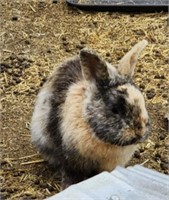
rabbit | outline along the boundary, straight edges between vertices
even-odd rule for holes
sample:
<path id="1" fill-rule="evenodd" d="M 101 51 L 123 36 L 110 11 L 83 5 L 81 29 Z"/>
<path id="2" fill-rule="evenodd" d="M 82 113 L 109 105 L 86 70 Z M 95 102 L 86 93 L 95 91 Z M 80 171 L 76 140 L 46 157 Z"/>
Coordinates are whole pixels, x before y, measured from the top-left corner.
<path id="1" fill-rule="evenodd" d="M 91 177 L 103 171 L 111 171 L 117 166 L 126 166 L 137 148 L 139 143 L 143 142 L 149 135 L 151 131 L 151 126 L 149 116 L 145 106 L 145 101 L 143 95 L 134 83 L 132 78 L 139 55 L 148 43 L 145 39 L 138 43 L 121 59 L 117 65 L 113 65 L 105 61 L 93 51 L 87 48 L 82 49 L 79 54 L 67 60 L 60 65 L 56 69 L 49 77 L 40 90 L 38 94 L 31 122 L 32 141 L 44 158 L 49 164 L 62 173 L 62 189 Z"/>

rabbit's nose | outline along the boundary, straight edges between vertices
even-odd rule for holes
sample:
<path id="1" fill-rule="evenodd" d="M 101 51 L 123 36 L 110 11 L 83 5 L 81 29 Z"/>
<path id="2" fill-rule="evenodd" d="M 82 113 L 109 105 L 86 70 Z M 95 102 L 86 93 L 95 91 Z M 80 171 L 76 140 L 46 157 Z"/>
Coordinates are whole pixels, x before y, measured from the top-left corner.
<path id="1" fill-rule="evenodd" d="M 144 135 L 149 135 L 149 134 L 151 131 L 151 124 L 149 119 L 146 120 L 145 119 L 143 124 L 144 130 Z"/>
<path id="2" fill-rule="evenodd" d="M 151 132 L 151 124 L 149 120 L 146 124 L 146 128 L 145 135 L 147 135 L 147 138 Z"/>
<path id="3" fill-rule="evenodd" d="M 146 128 L 151 131 L 151 123 L 149 119 L 146 124 Z"/>

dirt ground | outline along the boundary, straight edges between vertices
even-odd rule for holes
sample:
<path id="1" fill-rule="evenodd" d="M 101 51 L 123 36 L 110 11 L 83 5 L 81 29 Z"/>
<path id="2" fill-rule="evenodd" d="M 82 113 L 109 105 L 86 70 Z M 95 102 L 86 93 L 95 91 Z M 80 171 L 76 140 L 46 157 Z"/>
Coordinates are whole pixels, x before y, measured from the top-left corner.
<path id="1" fill-rule="evenodd" d="M 169 159 L 168 155 L 169 141 L 169 137 L 167 131 L 167 121 L 163 118 L 167 108 L 168 90 L 168 65 L 167 28 L 167 14 L 163 13 L 141 14 L 103 13 L 85 12 L 68 7 L 63 2 L 35 0 L 5 0 L 0 1 L 1 27 L 0 31 L 1 43 L 1 71 L 0 78 L 1 104 L 0 108 L 1 112 L 1 139 L 0 143 L 1 151 L 1 169 L 0 174 L 1 184 L 1 199 L 42 199 L 57 193 L 60 189 L 60 175 L 51 171 L 31 143 L 29 125 L 34 103 L 38 90 L 56 65 L 66 58 L 76 54 L 82 48 L 86 46 L 94 49 L 110 62 L 115 63 L 138 41 L 143 39 L 147 39 L 149 44 L 139 60 L 135 75 L 136 84 L 140 87 L 145 96 L 147 106 L 152 122 L 152 133 L 148 140 L 140 146 L 129 165 L 140 164 L 166 174 L 169 174 Z"/>

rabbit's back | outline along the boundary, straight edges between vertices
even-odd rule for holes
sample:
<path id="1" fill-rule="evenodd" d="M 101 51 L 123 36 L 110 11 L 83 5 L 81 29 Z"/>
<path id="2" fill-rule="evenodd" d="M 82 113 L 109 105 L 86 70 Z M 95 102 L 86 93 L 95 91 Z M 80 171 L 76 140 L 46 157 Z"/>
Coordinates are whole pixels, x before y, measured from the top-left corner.
<path id="1" fill-rule="evenodd" d="M 64 103 L 66 98 L 66 94 L 70 86 L 75 83 L 82 79 L 82 75 L 81 70 L 80 61 L 78 56 L 68 60 L 62 64 L 58 67 L 56 69 L 51 75 L 47 81 L 41 89 L 37 97 L 31 123 L 32 141 L 37 147 L 39 151 L 43 154 L 45 159 L 49 161 L 51 164 L 58 165 L 54 157 L 62 157 L 62 145 L 60 129 L 60 124 L 61 120 L 60 113 L 60 109 Z M 57 159 L 58 161 L 61 159 Z"/>

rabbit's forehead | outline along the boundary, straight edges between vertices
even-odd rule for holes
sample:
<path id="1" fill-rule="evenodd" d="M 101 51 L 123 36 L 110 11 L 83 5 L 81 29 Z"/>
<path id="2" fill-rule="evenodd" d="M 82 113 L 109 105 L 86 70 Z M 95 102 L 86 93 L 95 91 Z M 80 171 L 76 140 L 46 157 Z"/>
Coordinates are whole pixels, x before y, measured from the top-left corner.
<path id="1" fill-rule="evenodd" d="M 148 114 L 146 109 L 145 104 L 144 98 L 142 94 L 139 89 L 138 89 L 133 85 L 126 83 L 128 84 L 125 84 L 117 87 L 119 88 L 116 89 L 121 90 L 125 90 L 127 93 L 127 101 L 131 104 L 129 105 L 137 106 L 139 107 L 142 115 L 142 117 L 147 119 L 148 118 Z"/>
<path id="2" fill-rule="evenodd" d="M 124 90 L 127 92 L 128 98 L 129 103 L 133 104 L 138 101 L 144 103 L 144 99 L 142 94 L 135 86 L 128 83 L 127 84 L 121 85 L 116 88 L 121 91 Z"/>

